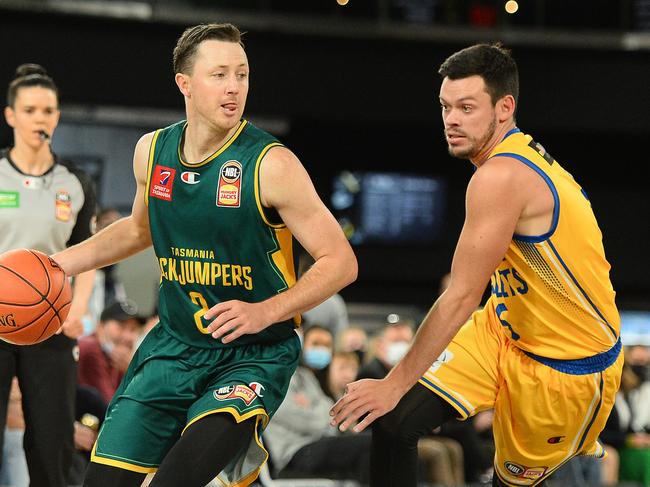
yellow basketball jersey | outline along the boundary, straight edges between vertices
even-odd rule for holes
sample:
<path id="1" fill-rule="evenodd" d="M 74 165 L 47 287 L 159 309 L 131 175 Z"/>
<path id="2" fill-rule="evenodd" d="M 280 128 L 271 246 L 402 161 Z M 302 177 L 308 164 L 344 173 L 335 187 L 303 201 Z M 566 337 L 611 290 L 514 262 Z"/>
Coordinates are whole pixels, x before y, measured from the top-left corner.
<path id="1" fill-rule="evenodd" d="M 537 236 L 514 235 L 504 259 L 491 278 L 491 296 L 486 305 L 486 312 L 500 322 L 519 348 L 526 352 L 551 359 L 570 360 L 590 357 L 621 345 L 618 341 L 620 325 L 618 312 L 615 305 L 615 293 L 609 278 L 610 265 L 605 257 L 601 233 L 586 194 L 569 173 L 564 169 L 538 144 L 529 136 L 514 128 L 491 153 L 491 157 L 502 156 L 514 158 L 537 172 L 549 186 L 555 202 L 551 228 L 547 233 Z"/>

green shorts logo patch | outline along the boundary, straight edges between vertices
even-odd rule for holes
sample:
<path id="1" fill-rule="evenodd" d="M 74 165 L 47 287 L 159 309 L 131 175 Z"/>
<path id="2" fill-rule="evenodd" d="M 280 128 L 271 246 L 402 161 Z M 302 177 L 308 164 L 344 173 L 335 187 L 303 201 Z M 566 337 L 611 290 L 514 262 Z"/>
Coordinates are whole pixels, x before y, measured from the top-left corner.
<path id="1" fill-rule="evenodd" d="M 19 201 L 20 200 L 18 192 L 0 191 L 0 208 L 17 208 L 20 206 Z"/>

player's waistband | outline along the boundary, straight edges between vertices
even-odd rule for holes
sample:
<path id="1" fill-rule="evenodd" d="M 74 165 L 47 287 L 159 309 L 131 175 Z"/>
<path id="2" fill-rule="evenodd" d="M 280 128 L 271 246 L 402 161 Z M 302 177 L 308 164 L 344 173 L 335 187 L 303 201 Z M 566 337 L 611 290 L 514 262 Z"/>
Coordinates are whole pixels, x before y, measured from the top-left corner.
<path id="1" fill-rule="evenodd" d="M 620 336 L 613 347 L 606 351 L 593 356 L 580 359 L 567 360 L 553 359 L 537 355 L 530 352 L 524 351 L 526 355 L 541 363 L 561 372 L 573 375 L 584 375 L 603 371 L 613 364 L 617 359 L 622 347 Z"/>

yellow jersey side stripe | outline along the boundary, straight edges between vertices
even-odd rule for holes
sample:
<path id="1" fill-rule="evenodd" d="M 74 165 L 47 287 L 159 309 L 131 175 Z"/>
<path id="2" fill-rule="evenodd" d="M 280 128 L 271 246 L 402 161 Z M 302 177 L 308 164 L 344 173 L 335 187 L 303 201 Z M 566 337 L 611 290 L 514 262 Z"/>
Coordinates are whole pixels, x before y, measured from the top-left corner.
<path id="1" fill-rule="evenodd" d="M 257 159 L 254 174 L 254 192 L 258 210 L 263 221 L 269 226 L 273 228 L 283 228 L 285 227 L 284 223 L 276 224 L 269 222 L 262 206 L 260 192 L 261 194 L 260 185 L 260 180 L 259 173 L 261 162 L 270 149 L 274 147 L 282 146 L 282 143 L 274 142 L 264 147 Z"/>
<path id="2" fill-rule="evenodd" d="M 147 178 L 144 197 L 145 205 L 148 206 L 148 198 L 150 189 L 151 175 L 153 166 L 153 162 L 156 144 L 158 136 L 161 131 L 160 129 L 155 131 L 150 147 L 149 152 L 149 156 L 147 166 Z"/>
<path id="3" fill-rule="evenodd" d="M 542 243 L 539 245 L 546 255 L 548 261 L 556 270 L 555 275 L 562 277 L 562 278 L 567 288 L 571 290 L 573 295 L 580 303 L 583 309 L 596 320 L 605 334 L 608 335 L 614 330 L 608 329 L 607 323 L 596 314 L 592 308 L 586 301 L 584 296 L 576 287 L 573 280 L 565 271 L 563 267 L 556 257 L 555 252 L 552 252 L 548 241 Z"/>

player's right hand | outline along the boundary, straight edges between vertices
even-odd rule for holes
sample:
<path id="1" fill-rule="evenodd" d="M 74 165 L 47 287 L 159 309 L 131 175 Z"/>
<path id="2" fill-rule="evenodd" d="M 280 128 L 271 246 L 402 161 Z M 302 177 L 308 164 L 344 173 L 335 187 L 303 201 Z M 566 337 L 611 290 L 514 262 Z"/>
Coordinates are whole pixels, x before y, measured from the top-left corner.
<path id="1" fill-rule="evenodd" d="M 395 408 L 401 397 L 400 388 L 394 387 L 389 378 L 379 380 L 373 379 L 364 379 L 348 384 L 346 392 L 336 403 L 330 411 L 331 421 L 331 426 L 338 426 L 341 431 L 345 431 L 362 417 L 366 415 L 352 430 L 357 433 L 362 431 L 378 418 Z"/>

